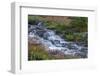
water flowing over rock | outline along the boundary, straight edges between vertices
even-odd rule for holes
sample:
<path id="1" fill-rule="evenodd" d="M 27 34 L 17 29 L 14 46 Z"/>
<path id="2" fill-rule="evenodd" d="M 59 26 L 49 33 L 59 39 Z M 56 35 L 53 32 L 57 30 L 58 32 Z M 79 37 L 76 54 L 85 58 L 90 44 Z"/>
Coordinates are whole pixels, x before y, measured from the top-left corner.
<path id="1" fill-rule="evenodd" d="M 36 25 L 30 25 L 29 23 L 28 28 L 28 41 L 31 43 L 36 44 L 40 44 L 44 46 L 46 50 L 46 51 L 53 52 L 60 52 L 64 54 L 65 55 L 80 56 L 82 58 L 86 58 L 87 56 L 87 47 L 77 45 L 75 42 L 66 41 L 58 35 L 57 35 L 55 31 L 48 29 L 45 27 L 44 26 L 42 22 L 38 22 L 38 24 Z"/>

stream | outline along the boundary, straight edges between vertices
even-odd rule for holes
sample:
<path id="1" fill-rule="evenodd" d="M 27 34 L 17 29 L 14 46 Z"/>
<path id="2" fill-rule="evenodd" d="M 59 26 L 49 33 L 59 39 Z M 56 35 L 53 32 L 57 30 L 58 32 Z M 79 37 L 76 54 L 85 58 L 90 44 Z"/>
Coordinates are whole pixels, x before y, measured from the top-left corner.
<path id="1" fill-rule="evenodd" d="M 58 51 L 62 52 L 66 55 L 79 56 L 82 58 L 86 58 L 87 56 L 87 47 L 81 46 L 82 45 L 77 45 L 75 42 L 67 41 L 62 38 L 58 35 L 57 35 L 55 31 L 48 29 L 45 27 L 44 26 L 42 22 L 38 22 L 38 24 L 36 25 L 32 25 L 28 24 L 28 38 L 30 42 L 34 41 L 39 44 L 42 44 L 48 52 L 48 50 L 51 51 Z"/>

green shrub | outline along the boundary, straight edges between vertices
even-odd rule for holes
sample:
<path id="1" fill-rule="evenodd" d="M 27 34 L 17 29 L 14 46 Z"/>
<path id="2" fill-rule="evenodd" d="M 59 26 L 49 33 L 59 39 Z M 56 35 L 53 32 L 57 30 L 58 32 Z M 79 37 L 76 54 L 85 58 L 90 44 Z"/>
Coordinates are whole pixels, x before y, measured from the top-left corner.
<path id="1" fill-rule="evenodd" d="M 70 27 L 78 30 L 75 31 L 82 32 L 86 32 L 87 31 L 88 23 L 88 18 L 86 17 L 73 17 L 71 18 L 72 20 L 70 24 Z"/>
<path id="2" fill-rule="evenodd" d="M 70 34 L 65 36 L 66 40 L 71 41 L 75 40 L 74 39 L 74 36 Z"/>
<path id="3" fill-rule="evenodd" d="M 43 18 L 40 16 L 35 16 L 29 15 L 28 18 L 28 24 L 34 25 L 39 21 L 43 21 Z"/>
<path id="4" fill-rule="evenodd" d="M 28 60 L 45 60 L 49 59 L 49 56 L 47 52 L 46 52 L 42 46 L 38 45 L 29 45 L 28 54 Z"/>

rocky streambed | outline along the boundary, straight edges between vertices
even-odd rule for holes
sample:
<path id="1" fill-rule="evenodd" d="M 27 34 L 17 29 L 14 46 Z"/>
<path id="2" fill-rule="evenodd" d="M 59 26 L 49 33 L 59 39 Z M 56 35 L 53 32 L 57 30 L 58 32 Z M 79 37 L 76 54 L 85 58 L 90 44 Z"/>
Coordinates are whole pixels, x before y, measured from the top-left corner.
<path id="1" fill-rule="evenodd" d="M 86 58 L 87 56 L 87 52 L 88 54 L 87 49 L 88 51 L 87 47 L 80 45 L 78 45 L 79 43 L 78 44 L 74 42 L 68 41 L 63 39 L 61 36 L 57 35 L 55 31 L 48 29 L 45 27 L 44 26 L 42 23 L 43 22 L 39 22 L 35 25 L 30 25 L 29 23 L 28 28 L 28 42 L 32 44 L 38 44 L 42 45 L 45 49 L 45 51 L 52 53 L 60 53 L 64 55 L 68 55 L 77 56 L 81 58 Z"/>

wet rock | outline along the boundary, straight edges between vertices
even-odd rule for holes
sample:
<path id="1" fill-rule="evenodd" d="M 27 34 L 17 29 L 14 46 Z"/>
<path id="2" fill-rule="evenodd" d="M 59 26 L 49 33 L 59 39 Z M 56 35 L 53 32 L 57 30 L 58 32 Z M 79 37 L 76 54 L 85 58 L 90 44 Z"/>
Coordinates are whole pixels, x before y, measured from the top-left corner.
<path id="1" fill-rule="evenodd" d="M 41 44 L 41 42 L 38 36 L 30 37 L 29 35 L 28 40 L 28 42 L 32 44 Z"/>

